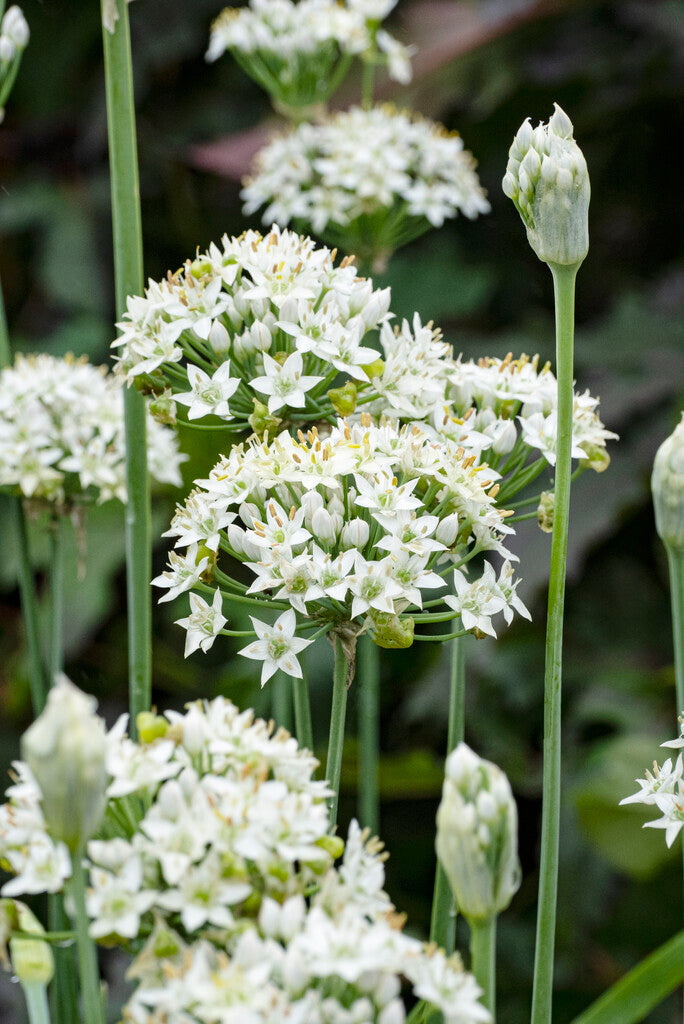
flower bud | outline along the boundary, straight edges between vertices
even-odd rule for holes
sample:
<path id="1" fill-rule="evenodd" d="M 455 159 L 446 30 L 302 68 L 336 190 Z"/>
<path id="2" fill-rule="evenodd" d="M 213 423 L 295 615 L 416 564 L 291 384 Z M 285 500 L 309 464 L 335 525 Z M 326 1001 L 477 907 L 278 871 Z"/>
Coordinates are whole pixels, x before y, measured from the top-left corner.
<path id="1" fill-rule="evenodd" d="M 23 50 L 28 43 L 30 35 L 28 24 L 22 11 L 17 5 L 12 5 L 6 12 L 2 20 L 1 31 L 2 35 L 9 39 L 18 50 Z"/>
<path id="2" fill-rule="evenodd" d="M 540 497 L 540 501 L 537 512 L 539 526 L 542 532 L 551 533 L 553 529 L 555 498 L 554 492 L 543 491 Z"/>
<path id="3" fill-rule="evenodd" d="M 586 162 L 573 137 L 573 126 L 566 113 L 555 103 L 555 110 L 547 126 L 543 124 L 532 130 L 528 119 L 520 128 L 509 151 L 509 160 L 502 184 L 503 191 L 514 203 L 526 227 L 529 244 L 544 263 L 572 266 L 581 264 L 588 251 L 588 213 L 590 186 Z"/>
<path id="4" fill-rule="evenodd" d="M 435 539 L 440 543 L 444 544 L 447 548 L 451 548 L 455 542 L 458 534 L 459 524 L 458 513 L 452 512 L 439 522 L 435 532 Z"/>
<path id="5" fill-rule="evenodd" d="M 177 421 L 177 408 L 170 389 L 165 389 L 163 393 L 151 401 L 149 407 L 149 412 L 159 423 L 172 426 L 175 426 Z"/>
<path id="6" fill-rule="evenodd" d="M 436 851 L 449 881 L 458 910 L 470 921 L 487 921 L 506 908 L 520 884 L 520 870 L 517 851 L 517 809 L 507 777 L 496 765 L 480 758 L 463 742 L 447 758 L 442 798 L 437 815 Z"/>
<path id="7" fill-rule="evenodd" d="M 271 332 L 266 324 L 260 320 L 255 320 L 249 329 L 249 333 L 255 350 L 265 352 L 270 350 L 273 341 Z"/>
<path id="8" fill-rule="evenodd" d="M 311 527 L 314 538 L 326 547 L 334 543 L 337 538 L 337 532 L 333 518 L 327 509 L 321 507 L 316 509 L 311 518 Z"/>
<path id="9" fill-rule="evenodd" d="M 18 931 L 37 934 L 35 939 L 9 936 L 9 947 L 14 974 L 23 985 L 31 984 L 48 985 L 52 979 L 54 972 L 54 957 L 49 943 L 40 939 L 40 935 L 44 932 L 44 928 L 28 907 L 20 902 L 14 901 L 17 914 Z"/>
<path id="10" fill-rule="evenodd" d="M 495 424 L 488 428 L 485 432 L 492 440 L 492 449 L 495 454 L 500 455 L 504 455 L 510 453 L 515 445 L 517 438 L 517 430 L 514 420 L 507 419 L 505 420 L 497 420 Z"/>
<path id="11" fill-rule="evenodd" d="M 359 518 L 355 518 L 346 523 L 341 531 L 340 542 L 340 547 L 342 550 L 353 549 L 362 550 L 368 542 L 369 536 L 369 525 L 366 521 Z"/>
<path id="12" fill-rule="evenodd" d="M 254 432 L 259 438 L 263 438 L 266 433 L 270 436 L 275 436 L 278 427 L 282 421 L 280 418 L 269 413 L 268 406 L 256 399 L 253 399 L 254 409 L 253 413 L 248 417 L 249 424 Z"/>
<path id="13" fill-rule="evenodd" d="M 655 456 L 651 482 L 657 532 L 664 544 L 676 550 L 684 550 L 684 412 L 681 421 L 670 436 L 662 443 Z"/>
<path id="14" fill-rule="evenodd" d="M 231 348 L 231 341 L 229 332 L 219 319 L 213 321 L 208 336 L 208 342 L 217 354 L 223 355 L 229 353 Z"/>
<path id="15" fill-rule="evenodd" d="M 78 851 L 93 834 L 99 825 L 106 804 L 105 728 L 103 720 L 96 715 L 97 702 L 74 686 L 64 675 L 59 675 L 48 695 L 46 707 L 38 718 L 23 735 L 21 743 L 22 756 L 33 773 L 42 795 L 41 807 L 49 833 L 55 839 L 62 840 L 72 853 Z"/>

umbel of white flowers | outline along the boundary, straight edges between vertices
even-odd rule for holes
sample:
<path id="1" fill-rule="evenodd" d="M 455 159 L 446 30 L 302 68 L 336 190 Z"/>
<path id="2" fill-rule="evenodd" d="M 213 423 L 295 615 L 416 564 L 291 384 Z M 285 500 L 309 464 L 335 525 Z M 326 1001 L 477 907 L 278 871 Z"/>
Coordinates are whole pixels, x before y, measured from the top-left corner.
<path id="1" fill-rule="evenodd" d="M 105 727 L 103 720 L 96 715 L 97 700 L 79 691 L 64 675 L 59 675 L 48 695 L 46 708 L 24 734 L 21 743 L 22 756 L 30 768 L 42 795 L 41 807 L 48 830 L 53 839 L 63 841 L 72 853 L 79 851 L 95 831 L 102 819 L 106 802 L 105 792 L 107 783 Z"/>
<path id="2" fill-rule="evenodd" d="M 528 118 L 521 124 L 510 149 L 506 173 L 502 182 L 502 190 L 514 203 L 526 227 L 528 240 L 535 253 L 545 263 L 569 266 L 581 264 L 588 252 L 588 211 L 590 196 L 590 185 L 586 161 L 573 136 L 573 126 L 568 115 L 555 103 L 555 110 L 547 125 L 542 123 L 533 129 Z"/>
<path id="3" fill-rule="evenodd" d="M 651 481 L 654 508 L 657 532 L 665 545 L 676 550 L 684 551 L 684 411 L 681 420 L 675 430 L 661 445 L 656 454 Z"/>
<path id="4" fill-rule="evenodd" d="M 436 852 L 447 876 L 459 911 L 470 923 L 487 921 L 506 909 L 520 884 L 517 831 L 517 808 L 506 774 L 494 764 L 479 757 L 462 741 L 447 758 L 442 796 L 437 815 Z"/>

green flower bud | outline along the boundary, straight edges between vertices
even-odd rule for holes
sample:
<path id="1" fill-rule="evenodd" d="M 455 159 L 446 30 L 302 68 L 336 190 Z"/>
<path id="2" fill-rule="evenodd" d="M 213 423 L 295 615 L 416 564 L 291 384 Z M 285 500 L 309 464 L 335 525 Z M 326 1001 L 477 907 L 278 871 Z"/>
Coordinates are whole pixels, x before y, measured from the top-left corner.
<path id="1" fill-rule="evenodd" d="M 412 618 L 401 619 L 395 614 L 385 613 L 372 610 L 370 614 L 374 627 L 370 637 L 376 645 L 385 649 L 405 649 L 411 647 L 414 641 L 414 634 L 415 624 Z"/>
<path id="2" fill-rule="evenodd" d="M 254 411 L 248 418 L 249 424 L 256 435 L 261 438 L 267 433 L 271 437 L 273 437 L 282 421 L 279 417 L 274 416 L 269 413 L 268 406 L 256 399 L 253 399 Z"/>
<path id="3" fill-rule="evenodd" d="M 447 758 L 442 798 L 437 815 L 436 851 L 450 884 L 459 911 L 470 921 L 487 921 L 506 908 L 520 884 L 520 869 L 517 850 L 517 809 L 507 777 L 496 765 L 480 758 L 463 742 Z"/>
<path id="4" fill-rule="evenodd" d="M 45 709 L 24 734 L 21 742 L 22 756 L 33 773 L 42 795 L 41 806 L 48 830 L 54 839 L 62 840 L 72 853 L 78 851 L 93 834 L 101 821 L 106 801 L 105 724 L 95 713 L 97 703 L 94 698 L 83 693 L 61 674 L 49 692 Z"/>
<path id="5" fill-rule="evenodd" d="M 655 456 L 651 482 L 657 532 L 664 544 L 676 550 L 684 550 L 684 412 L 682 419 L 671 435 L 662 443 Z"/>
<path id="6" fill-rule="evenodd" d="M 9 947 L 14 974 L 22 984 L 37 983 L 45 986 L 51 981 L 54 973 L 54 957 L 49 944 L 38 937 L 44 933 L 44 928 L 27 906 L 20 902 L 14 900 L 17 916 L 17 930 L 26 933 L 36 934 L 36 939 L 9 936 Z"/>
<path id="7" fill-rule="evenodd" d="M 554 492 L 543 491 L 540 497 L 540 501 L 537 512 L 539 526 L 543 533 L 551 533 L 553 529 L 555 498 Z"/>
<path id="8" fill-rule="evenodd" d="M 579 265 L 587 255 L 589 245 L 588 214 L 590 187 L 586 162 L 573 137 L 573 127 L 569 118 L 558 105 L 554 103 L 554 112 L 547 125 L 541 124 L 533 131 L 528 118 L 521 126 L 510 149 L 507 170 L 502 182 L 502 190 L 514 203 L 526 227 L 529 243 L 540 259 L 547 264 Z"/>
<path id="9" fill-rule="evenodd" d="M 136 718 L 136 723 L 138 735 L 140 742 L 144 744 L 149 744 L 160 738 L 164 737 L 168 729 L 168 723 L 166 719 L 150 711 L 139 712 Z"/>
<path id="10" fill-rule="evenodd" d="M 327 395 L 330 400 L 333 407 L 338 414 L 342 416 L 350 415 L 355 411 L 357 402 L 357 389 L 353 381 L 347 381 L 343 387 L 328 390 Z"/>

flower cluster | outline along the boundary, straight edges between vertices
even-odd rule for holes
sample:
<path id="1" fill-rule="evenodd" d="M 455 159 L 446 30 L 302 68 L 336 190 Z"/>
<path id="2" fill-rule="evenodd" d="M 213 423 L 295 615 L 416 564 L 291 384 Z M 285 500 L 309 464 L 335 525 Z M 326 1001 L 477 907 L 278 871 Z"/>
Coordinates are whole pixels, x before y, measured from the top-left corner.
<path id="1" fill-rule="evenodd" d="M 138 953 L 129 973 L 138 983 L 123 1019 L 140 1024 L 162 1019 L 174 1024 L 220 1019 L 267 1024 L 288 1020 L 302 1024 L 401 1024 L 406 1019 L 400 978 L 408 979 L 416 996 L 442 1010 L 446 1024 L 474 1024 L 491 1020 L 478 1000 L 481 991 L 459 962 L 405 935 L 384 888 L 383 846 L 352 823 L 346 844 L 328 833 L 327 784 L 312 777 L 318 762 L 288 735 L 219 698 L 210 703 L 190 705 L 184 714 L 168 712 L 163 719 L 148 713 L 139 720 L 141 740 L 136 744 L 125 735 L 126 718 L 122 718 L 107 735 L 108 807 L 100 835 L 88 844 L 90 883 L 86 902 L 94 938 Z M 0 858 L 18 876 L 4 885 L 4 895 L 60 890 L 70 872 L 67 848 L 49 837 L 40 808 L 41 792 L 25 765 L 15 762 L 16 783 L 8 790 L 9 802 L 0 808 Z"/>
<path id="2" fill-rule="evenodd" d="M 115 498 L 125 502 L 125 446 L 123 416 L 123 394 L 119 382 L 106 374 L 106 370 L 89 365 L 84 358 L 18 355 L 13 366 L 0 371 L 0 487 L 20 491 L 24 496 L 60 504 L 84 501 L 93 496 L 100 503 Z M 151 475 L 159 482 L 181 485 L 179 465 L 182 460 L 174 433 L 148 417 L 148 456 Z"/>
<path id="3" fill-rule="evenodd" d="M 13 4 L 4 14 L 0 23 L 0 124 L 4 116 L 4 105 L 11 91 L 16 77 L 23 52 L 28 43 L 30 34 L 28 25 L 21 8 Z"/>
<path id="4" fill-rule="evenodd" d="M 144 297 L 130 297 L 115 346 L 121 349 L 117 369 L 143 390 L 158 394 L 157 408 L 164 404 L 164 415 L 173 420 L 177 402 L 186 407 L 189 420 L 211 415 L 230 421 L 233 432 L 274 430 L 281 421 L 314 421 L 334 411 L 326 391 L 342 372 L 363 383 L 370 381 L 365 367 L 375 363 L 377 352 L 365 344 L 365 336 L 388 317 L 390 291 L 374 289 L 371 281 L 358 277 L 350 259 L 334 265 L 334 253 L 297 234 L 274 227 L 267 237 L 251 230 L 237 238 L 223 237 L 221 248 L 215 245 L 162 282 L 150 282 Z"/>
<path id="5" fill-rule="evenodd" d="M 254 176 L 246 180 L 242 193 L 246 215 L 265 205 L 264 222 L 309 224 L 314 233 L 364 258 L 367 252 L 388 253 L 433 226 L 438 227 L 459 212 L 472 219 L 490 209 L 475 170 L 475 159 L 464 148 L 460 136 L 427 119 L 385 105 L 366 110 L 357 107 L 328 116 L 315 123 L 303 123 L 286 135 L 277 137 L 258 153 Z"/>
<path id="6" fill-rule="evenodd" d="M 424 592 L 440 591 L 453 568 L 457 593 L 443 599 L 454 611 L 440 614 L 438 622 L 462 616 L 464 628 L 494 635 L 491 616 L 501 611 L 508 621 L 514 608 L 528 614 L 517 598 L 510 561 L 506 561 L 498 579 L 488 562 L 482 574 L 468 579 L 462 569 L 478 552 L 492 550 L 508 556 L 503 539 L 514 530 L 505 523 L 506 512 L 497 507 L 495 475 L 451 441 L 436 442 L 416 425 L 401 427 L 389 419 L 375 426 L 367 413 L 354 425 L 342 420 L 323 439 L 314 428 L 295 439 L 284 431 L 270 443 L 254 441 L 233 448 L 178 508 L 168 533 L 186 553 L 170 552 L 169 569 L 152 582 L 165 590 L 162 602 L 190 590 L 212 593 L 207 581 L 218 583 L 211 606 L 195 592 L 191 615 L 179 622 L 188 632 L 187 652 L 200 646 L 206 651 L 224 624 L 222 598 L 245 593 L 255 605 L 286 611 L 272 628 L 253 618 L 258 639 L 240 653 L 264 661 L 262 683 L 279 667 L 293 675 L 301 674 L 295 655 L 308 641 L 294 635 L 301 629 L 336 630 L 353 635 L 368 628 L 381 646 L 409 646 L 414 640 L 412 609 L 422 609 Z M 217 563 L 217 554 L 232 556 L 245 564 L 253 578 L 249 588 L 233 580 Z"/>
<path id="7" fill-rule="evenodd" d="M 680 753 L 674 762 L 669 758 L 660 766 L 654 760 L 652 772 L 647 770 L 643 779 L 637 779 L 640 788 L 638 792 L 620 801 L 621 805 L 635 803 L 640 803 L 655 807 L 663 815 L 659 819 L 645 823 L 644 827 L 660 828 L 664 829 L 667 846 L 671 847 L 684 824 L 684 755 Z M 664 742 L 661 747 L 684 750 L 684 714 L 680 720 L 681 726 L 680 736 L 674 740 Z"/>
<path id="8" fill-rule="evenodd" d="M 327 101 L 343 80 L 354 56 L 366 55 L 368 59 L 377 59 L 374 52 L 377 47 L 388 68 L 391 77 L 405 84 L 411 80 L 410 50 L 378 26 L 394 5 L 394 0 L 381 0 L 372 4 L 350 0 L 346 4 L 327 0 L 251 0 L 245 8 L 227 7 L 215 21 L 212 27 L 207 59 L 212 62 L 229 50 L 247 73 L 270 94 L 274 101 L 288 108 L 302 108 Z"/>

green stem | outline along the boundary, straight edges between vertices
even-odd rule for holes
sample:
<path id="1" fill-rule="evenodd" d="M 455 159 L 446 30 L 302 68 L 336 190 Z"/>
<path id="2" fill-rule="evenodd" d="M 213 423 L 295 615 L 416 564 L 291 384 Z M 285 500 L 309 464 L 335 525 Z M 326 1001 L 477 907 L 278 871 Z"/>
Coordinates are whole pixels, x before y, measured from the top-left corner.
<path id="1" fill-rule="evenodd" d="M 48 664 L 48 686 L 54 685 L 55 676 L 63 670 L 63 603 L 64 579 L 63 525 L 61 517 L 57 516 L 52 519 L 49 532 L 50 550 L 50 618 Z"/>
<path id="2" fill-rule="evenodd" d="M 314 746 L 308 683 L 305 675 L 302 679 L 293 678 L 293 687 L 295 730 L 299 746 L 313 751 Z"/>
<path id="3" fill-rule="evenodd" d="M 552 1011 L 559 844 L 561 771 L 561 699 L 563 623 L 570 494 L 573 386 L 574 293 L 577 265 L 570 267 L 552 265 L 556 320 L 556 351 L 558 394 L 554 515 L 547 615 L 545 674 L 543 764 L 543 791 L 540 868 L 532 1010 L 532 1024 L 550 1024 Z"/>
<path id="4" fill-rule="evenodd" d="M 326 767 L 326 777 L 333 792 L 329 805 L 331 827 L 336 824 L 338 806 L 347 698 L 347 681 L 348 663 L 339 637 L 334 638 L 334 655 L 333 688 L 328 749 Z"/>
<path id="5" fill-rule="evenodd" d="M 447 757 L 464 738 L 465 698 L 465 647 L 464 638 L 457 638 L 450 641 L 450 684 L 447 743 Z M 447 877 L 442 865 L 438 860 L 435 877 L 430 930 L 430 941 L 435 942 L 450 954 L 454 950 L 455 942 L 456 908 Z"/>
<path id="6" fill-rule="evenodd" d="M 284 673 L 278 671 L 271 681 L 272 705 L 272 715 L 277 727 L 282 727 L 290 731 L 292 726 L 292 697 L 289 679 Z"/>
<path id="7" fill-rule="evenodd" d="M 55 961 L 55 973 L 49 989 L 50 1007 L 53 1020 L 58 1024 L 78 1024 L 78 993 L 74 957 L 74 945 L 58 946 L 53 950 Z M 46 941 L 52 936 L 62 935 L 71 939 L 75 938 L 75 934 L 64 930 L 70 923 L 64 910 L 63 895 L 59 893 L 49 893 L 48 898 L 48 920 L 49 934 Z"/>
<path id="8" fill-rule="evenodd" d="M 469 922 L 471 933 L 470 941 L 471 957 L 471 969 L 477 982 L 483 990 L 481 1001 L 495 1019 L 496 987 L 496 915 L 487 921 Z"/>
<path id="9" fill-rule="evenodd" d="M 71 855 L 72 871 L 70 889 L 72 898 L 78 957 L 80 987 L 83 1009 L 84 1024 L 105 1024 L 102 1004 L 97 954 L 95 943 L 88 933 L 89 921 L 86 909 L 85 896 L 86 883 L 83 862 L 83 850 L 81 849 Z"/>
<path id="10" fill-rule="evenodd" d="M 143 275 L 142 238 L 128 5 L 124 0 L 117 0 L 118 18 L 113 34 L 103 30 L 111 184 L 116 304 L 117 318 L 125 312 L 127 296 L 141 294 L 144 284 Z M 125 514 L 129 640 L 129 683 L 130 727 L 135 738 L 137 714 L 151 705 L 151 556 L 149 483 L 147 469 L 146 416 L 144 399 L 134 388 L 126 388 L 124 402 L 126 445 L 126 476 L 128 497 Z"/>
<path id="11" fill-rule="evenodd" d="M 380 677 L 380 654 L 378 646 L 365 634 L 359 639 L 357 668 L 359 715 L 358 731 L 359 745 L 359 816 L 361 825 L 370 829 L 373 835 L 377 835 L 379 830 L 379 699 Z"/>
<path id="12" fill-rule="evenodd" d="M 29 1024 L 50 1024 L 50 1015 L 47 996 L 47 986 L 42 982 L 22 982 L 22 988 L 24 993 L 28 1014 Z M 63 1024 L 60 1020 L 58 1024 Z"/>
<path id="13" fill-rule="evenodd" d="M 666 544 L 670 579 L 673 638 L 677 715 L 684 715 L 684 550 L 675 548 Z M 684 842 L 682 848 L 683 864 L 684 868 Z"/>

